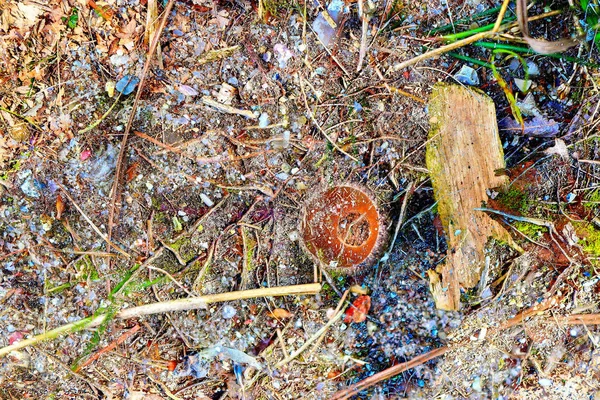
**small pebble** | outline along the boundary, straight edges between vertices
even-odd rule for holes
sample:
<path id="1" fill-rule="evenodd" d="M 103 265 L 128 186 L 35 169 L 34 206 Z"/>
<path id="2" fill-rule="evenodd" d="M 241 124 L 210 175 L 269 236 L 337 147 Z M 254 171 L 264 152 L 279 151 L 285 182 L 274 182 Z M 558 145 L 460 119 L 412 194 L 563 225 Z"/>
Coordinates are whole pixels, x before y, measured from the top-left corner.
<path id="1" fill-rule="evenodd" d="M 268 114 L 263 112 L 260 116 L 259 119 L 259 127 L 264 128 L 266 128 L 269 124 L 270 122 Z"/>
<path id="2" fill-rule="evenodd" d="M 225 305 L 222 310 L 222 315 L 224 319 L 229 319 L 233 318 L 236 314 L 236 309 L 233 307 L 229 305 Z"/>
<path id="3" fill-rule="evenodd" d="M 208 196 L 201 192 L 200 197 L 204 204 L 208 207 L 212 207 L 214 204 L 214 203 Z"/>
<path id="4" fill-rule="evenodd" d="M 463 65 L 457 74 L 454 75 L 454 78 L 461 83 L 466 85 L 477 86 L 480 82 L 478 76 L 477 71 L 467 65 Z"/>
<path id="5" fill-rule="evenodd" d="M 538 382 L 540 386 L 545 387 L 550 387 L 553 383 L 554 382 L 550 379 L 544 378 L 541 379 L 540 378 Z"/>

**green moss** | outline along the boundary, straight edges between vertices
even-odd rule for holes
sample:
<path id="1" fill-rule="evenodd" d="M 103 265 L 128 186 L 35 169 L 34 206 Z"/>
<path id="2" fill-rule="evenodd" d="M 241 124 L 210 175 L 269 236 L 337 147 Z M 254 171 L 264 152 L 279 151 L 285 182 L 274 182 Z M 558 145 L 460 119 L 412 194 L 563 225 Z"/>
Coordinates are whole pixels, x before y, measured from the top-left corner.
<path id="1" fill-rule="evenodd" d="M 583 203 L 584 207 L 591 209 L 593 209 L 597 208 L 600 203 L 600 189 L 597 189 L 593 191 L 587 196 L 587 198 Z"/>
<path id="2" fill-rule="evenodd" d="M 154 215 L 154 222 L 163 224 L 169 222 L 168 219 L 169 219 L 167 214 L 164 212 L 159 212 Z"/>
<path id="3" fill-rule="evenodd" d="M 592 256 L 596 257 L 600 256 L 600 230 L 596 229 L 592 224 L 588 223 L 573 223 L 577 236 L 581 239 L 579 243 L 581 245 L 585 252 Z"/>
<path id="4" fill-rule="evenodd" d="M 196 248 L 192 244 L 191 239 L 187 237 L 183 237 L 173 243 L 168 243 L 168 247 L 179 254 L 183 260 L 187 262 L 193 259 L 196 255 Z"/>
<path id="5" fill-rule="evenodd" d="M 96 281 L 100 279 L 99 274 L 96 268 L 92 262 L 89 256 L 86 255 L 79 260 L 74 264 L 75 267 L 78 272 L 77 279 L 85 280 Z"/>
<path id="6" fill-rule="evenodd" d="M 277 17 L 280 12 L 292 8 L 298 8 L 296 3 L 292 0 L 262 0 L 262 5 L 265 11 L 267 11 L 271 16 Z"/>
<path id="7" fill-rule="evenodd" d="M 529 199 L 527 194 L 515 188 L 512 188 L 507 191 L 499 194 L 496 199 L 504 208 L 518 212 L 521 214 L 528 214 L 532 207 L 531 201 Z"/>
<path id="8" fill-rule="evenodd" d="M 529 237 L 533 237 L 533 238 L 541 236 L 548 228 L 541 226 L 525 222 L 518 221 L 514 223 L 514 227 L 519 231 L 525 235 Z"/>

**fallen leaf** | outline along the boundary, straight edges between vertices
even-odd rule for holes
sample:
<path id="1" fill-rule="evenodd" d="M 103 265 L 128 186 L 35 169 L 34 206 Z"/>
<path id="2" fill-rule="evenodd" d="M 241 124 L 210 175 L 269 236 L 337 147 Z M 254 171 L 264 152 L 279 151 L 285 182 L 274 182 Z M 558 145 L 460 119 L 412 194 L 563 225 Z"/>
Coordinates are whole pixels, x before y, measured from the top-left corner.
<path id="1" fill-rule="evenodd" d="M 345 323 L 351 323 L 349 322 L 359 323 L 365 321 L 369 310 L 371 306 L 371 301 L 370 296 L 363 295 L 356 298 L 352 304 L 352 306 L 347 309 L 345 313 L 344 320 Z"/>
<path id="2" fill-rule="evenodd" d="M 548 155 L 556 154 L 567 160 L 570 158 L 568 149 L 565 142 L 561 139 L 555 139 L 555 145 L 545 150 L 544 153 Z"/>
<path id="3" fill-rule="evenodd" d="M 9 345 L 12 345 L 20 341 L 24 338 L 24 334 L 23 333 L 19 331 L 14 331 L 9 337 Z"/>
<path id="4" fill-rule="evenodd" d="M 293 316 L 294 315 L 285 309 L 277 308 L 272 311 L 268 313 L 269 316 L 278 319 L 284 319 L 289 318 Z"/>
<path id="5" fill-rule="evenodd" d="M 137 168 L 139 164 L 138 162 L 134 162 L 127 170 L 126 172 L 127 182 L 129 182 L 133 180 L 137 174 Z"/>
<path id="6" fill-rule="evenodd" d="M 195 89 L 187 85 L 179 85 L 178 90 L 181 93 L 187 96 L 194 96 L 198 95 L 198 91 Z"/>
<path id="7" fill-rule="evenodd" d="M 578 44 L 578 42 L 569 38 L 551 42 L 549 41 L 532 38 L 529 33 L 528 22 L 527 0 L 516 0 L 516 11 L 519 28 L 521 31 L 525 40 L 532 49 L 540 54 L 551 54 L 563 52 L 569 48 Z"/>
<path id="8" fill-rule="evenodd" d="M 80 155 L 80 160 L 83 161 L 87 160 L 91 155 L 92 154 L 90 150 L 89 149 L 85 149 L 87 150 L 82 151 Z"/>
<path id="9" fill-rule="evenodd" d="M 65 211 L 66 207 L 61 195 L 59 194 L 57 195 L 56 204 L 56 209 L 57 213 L 56 215 L 56 219 L 60 220 L 64 211 Z"/>

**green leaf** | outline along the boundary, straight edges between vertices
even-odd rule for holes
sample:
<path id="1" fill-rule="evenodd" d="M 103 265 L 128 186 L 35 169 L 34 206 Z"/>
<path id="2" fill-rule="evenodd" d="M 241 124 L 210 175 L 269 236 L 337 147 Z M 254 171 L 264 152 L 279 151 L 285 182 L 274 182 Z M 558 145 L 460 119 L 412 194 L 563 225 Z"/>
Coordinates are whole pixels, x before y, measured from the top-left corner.
<path id="1" fill-rule="evenodd" d="M 67 26 L 71 29 L 72 29 L 76 28 L 78 21 L 78 10 L 77 8 L 73 8 L 71 14 L 68 18 L 67 22 Z"/>

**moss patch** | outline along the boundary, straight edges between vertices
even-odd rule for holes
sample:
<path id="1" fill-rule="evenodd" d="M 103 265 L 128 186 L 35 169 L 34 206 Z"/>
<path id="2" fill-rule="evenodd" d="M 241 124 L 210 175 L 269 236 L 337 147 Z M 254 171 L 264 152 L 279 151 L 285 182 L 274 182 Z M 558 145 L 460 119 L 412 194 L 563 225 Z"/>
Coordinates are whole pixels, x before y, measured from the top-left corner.
<path id="1" fill-rule="evenodd" d="M 596 257 L 600 256 L 600 231 L 591 224 L 589 223 L 573 223 L 574 228 L 578 237 L 581 239 L 579 243 L 587 254 Z"/>
<path id="2" fill-rule="evenodd" d="M 529 199 L 527 193 L 514 188 L 512 188 L 507 191 L 499 194 L 496 199 L 496 200 L 503 208 L 517 212 L 523 215 L 528 214 L 532 207 L 531 201 Z"/>

